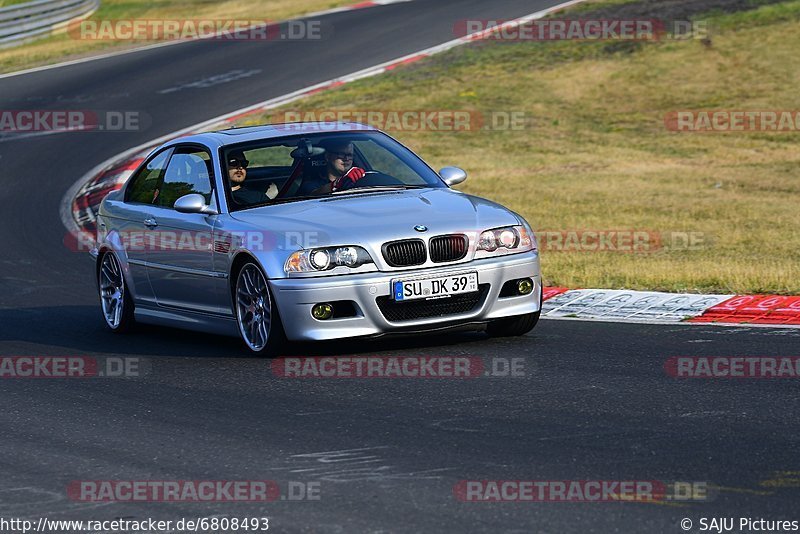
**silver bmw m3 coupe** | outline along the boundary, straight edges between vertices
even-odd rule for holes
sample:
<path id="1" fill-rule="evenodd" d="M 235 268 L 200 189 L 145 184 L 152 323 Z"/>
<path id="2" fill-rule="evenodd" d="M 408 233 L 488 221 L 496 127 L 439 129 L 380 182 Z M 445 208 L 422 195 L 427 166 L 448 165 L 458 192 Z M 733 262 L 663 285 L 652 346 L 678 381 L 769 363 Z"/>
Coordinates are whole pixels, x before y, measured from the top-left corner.
<path id="1" fill-rule="evenodd" d="M 120 190 L 106 196 L 99 210 L 95 270 L 103 316 L 111 331 L 125 332 L 137 321 L 237 336 L 251 352 L 275 356 L 286 341 L 325 340 L 485 325 L 490 336 L 523 335 L 534 327 L 540 315 L 542 289 L 537 244 L 531 227 L 521 216 L 491 201 L 450 189 L 467 178 L 464 170 L 449 166 L 436 173 L 417 155 L 383 132 L 354 123 L 302 123 L 230 129 L 178 138 L 165 143 L 149 155 Z"/>

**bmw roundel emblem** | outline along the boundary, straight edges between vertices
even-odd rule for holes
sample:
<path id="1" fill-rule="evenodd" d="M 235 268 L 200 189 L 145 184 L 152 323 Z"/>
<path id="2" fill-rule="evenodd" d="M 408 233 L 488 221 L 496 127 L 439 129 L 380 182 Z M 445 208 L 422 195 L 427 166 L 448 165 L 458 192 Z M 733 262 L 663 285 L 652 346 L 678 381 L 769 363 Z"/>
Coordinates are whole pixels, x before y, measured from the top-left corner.
<path id="1" fill-rule="evenodd" d="M 417 225 L 413 228 L 418 232 L 424 232 L 428 230 L 427 226 L 423 225 Z"/>

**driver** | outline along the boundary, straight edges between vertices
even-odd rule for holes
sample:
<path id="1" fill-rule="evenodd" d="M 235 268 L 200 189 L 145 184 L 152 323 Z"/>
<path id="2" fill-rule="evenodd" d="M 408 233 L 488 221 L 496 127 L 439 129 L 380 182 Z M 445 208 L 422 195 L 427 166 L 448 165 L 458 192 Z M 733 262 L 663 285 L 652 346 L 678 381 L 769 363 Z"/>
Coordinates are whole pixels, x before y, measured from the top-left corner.
<path id="1" fill-rule="evenodd" d="M 351 141 L 344 139 L 334 139 L 326 143 L 320 143 L 326 150 L 325 156 L 326 164 L 323 170 L 315 177 L 311 177 L 304 180 L 298 194 L 306 196 L 320 195 L 338 191 L 353 185 L 366 175 L 365 170 L 353 165 L 354 147 Z"/>
<path id="2" fill-rule="evenodd" d="M 243 151 L 237 150 L 230 153 L 227 159 L 227 164 L 228 174 L 232 198 L 237 204 L 248 205 L 261 203 L 268 199 L 272 199 L 277 195 L 278 191 L 276 185 L 272 182 L 265 193 L 256 190 L 243 187 L 245 181 L 247 176 L 247 169 L 249 162 L 245 157 Z"/>

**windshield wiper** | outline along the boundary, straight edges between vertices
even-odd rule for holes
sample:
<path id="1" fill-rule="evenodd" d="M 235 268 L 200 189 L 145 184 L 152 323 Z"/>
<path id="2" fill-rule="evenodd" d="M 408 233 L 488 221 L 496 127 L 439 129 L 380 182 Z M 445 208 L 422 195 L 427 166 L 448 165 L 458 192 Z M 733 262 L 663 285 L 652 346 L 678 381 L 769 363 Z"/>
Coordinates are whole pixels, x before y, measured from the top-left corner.
<path id="1" fill-rule="evenodd" d="M 352 193 L 392 191 L 428 188 L 428 185 L 413 185 L 400 184 L 389 186 L 368 186 L 349 189 L 328 194 L 304 196 L 296 196 L 276 199 L 242 207 L 235 211 L 239 211 L 268 206 L 298 201 L 315 199 L 320 200 L 328 199 L 335 196 L 341 196 Z"/>
<path id="2" fill-rule="evenodd" d="M 263 205 L 272 205 L 276 204 L 287 203 L 296 201 L 316 199 L 324 198 L 324 195 L 308 195 L 304 196 L 297 196 L 282 198 L 274 199 Z"/>
<path id="3" fill-rule="evenodd" d="M 427 185 L 413 185 L 400 184 L 396 185 L 376 186 L 367 186 L 348 189 L 331 193 L 333 195 L 342 195 L 355 192 L 357 193 L 375 191 L 391 191 L 395 190 L 418 189 L 430 187 Z"/>
<path id="4" fill-rule="evenodd" d="M 321 196 L 296 196 L 271 200 L 242 207 L 235 211 L 239 211 L 262 207 L 291 202 L 304 200 L 325 198 Z"/>

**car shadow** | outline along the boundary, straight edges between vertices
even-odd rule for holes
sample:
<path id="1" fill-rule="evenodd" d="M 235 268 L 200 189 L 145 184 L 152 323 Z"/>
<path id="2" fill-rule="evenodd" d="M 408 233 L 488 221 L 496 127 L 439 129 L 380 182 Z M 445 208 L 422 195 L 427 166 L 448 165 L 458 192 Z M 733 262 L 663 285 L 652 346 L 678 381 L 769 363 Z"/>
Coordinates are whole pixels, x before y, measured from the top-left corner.
<path id="1" fill-rule="evenodd" d="M 157 357 L 202 358 L 253 358 L 237 338 L 151 325 L 137 325 L 134 331 L 126 334 L 114 334 L 106 328 L 97 306 L 77 306 L 64 306 L 0 309 L 0 355 L 131 355 Z M 319 342 L 290 342 L 280 356 L 328 356 L 421 350 L 427 354 L 437 349 L 465 344 L 464 350 L 469 352 L 469 345 L 488 338 L 484 333 L 472 331 L 450 331 L 446 332 L 374 338 L 364 338 Z"/>
<path id="2" fill-rule="evenodd" d="M 125 355 L 178 357 L 247 356 L 240 349 L 238 341 L 234 338 L 147 325 L 136 325 L 134 332 L 123 334 L 114 334 L 106 328 L 98 306 L 54 306 L 46 307 L 0 309 L 0 353 L 7 355 L 35 355 L 37 351 L 43 355 L 80 355 L 84 353 L 96 355 Z"/>

